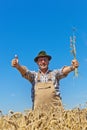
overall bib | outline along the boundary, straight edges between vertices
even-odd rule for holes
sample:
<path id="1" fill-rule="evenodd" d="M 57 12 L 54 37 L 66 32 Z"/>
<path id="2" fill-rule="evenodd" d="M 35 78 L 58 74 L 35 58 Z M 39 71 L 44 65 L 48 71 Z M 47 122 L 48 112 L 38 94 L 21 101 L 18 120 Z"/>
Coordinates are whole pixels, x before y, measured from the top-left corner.
<path id="1" fill-rule="evenodd" d="M 47 82 L 41 83 L 40 82 L 36 84 L 35 89 L 34 105 L 34 109 L 40 108 L 45 109 L 49 108 L 50 107 L 62 106 L 62 103 L 60 98 L 57 94 L 56 96 L 56 92 L 52 81 Z"/>

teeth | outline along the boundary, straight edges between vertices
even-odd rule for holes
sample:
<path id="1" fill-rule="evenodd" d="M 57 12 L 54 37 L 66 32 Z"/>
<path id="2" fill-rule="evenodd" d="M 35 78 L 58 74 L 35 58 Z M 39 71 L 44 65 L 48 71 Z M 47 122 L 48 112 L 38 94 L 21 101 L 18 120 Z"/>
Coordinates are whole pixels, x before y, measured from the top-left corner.
<path id="1" fill-rule="evenodd" d="M 40 66 L 44 66 L 46 65 L 42 65 Z"/>

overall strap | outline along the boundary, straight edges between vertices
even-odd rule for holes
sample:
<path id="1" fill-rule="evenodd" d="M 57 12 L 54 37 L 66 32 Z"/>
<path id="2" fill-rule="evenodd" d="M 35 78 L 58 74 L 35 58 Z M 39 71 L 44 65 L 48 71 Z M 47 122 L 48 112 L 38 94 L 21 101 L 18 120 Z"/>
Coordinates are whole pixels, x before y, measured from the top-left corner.
<path id="1" fill-rule="evenodd" d="M 40 74 L 41 76 L 40 72 L 38 72 L 37 77 L 37 82 L 40 82 Z"/>
<path id="2" fill-rule="evenodd" d="M 48 77 L 48 82 L 52 81 L 52 72 L 49 72 Z"/>

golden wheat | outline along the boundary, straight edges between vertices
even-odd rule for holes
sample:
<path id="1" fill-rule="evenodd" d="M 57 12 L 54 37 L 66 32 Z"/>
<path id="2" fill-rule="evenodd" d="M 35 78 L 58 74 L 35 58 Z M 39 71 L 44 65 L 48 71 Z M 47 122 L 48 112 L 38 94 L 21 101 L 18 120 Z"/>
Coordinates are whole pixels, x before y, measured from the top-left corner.
<path id="1" fill-rule="evenodd" d="M 77 108 L 70 110 L 60 109 L 56 107 L 57 108 L 50 108 L 49 110 L 45 111 L 40 109 L 36 110 L 29 110 L 23 113 L 17 112 L 11 112 L 10 114 L 6 115 L 4 115 L 0 116 L 0 130 L 87 130 L 87 108 L 82 109 L 78 108 Z"/>

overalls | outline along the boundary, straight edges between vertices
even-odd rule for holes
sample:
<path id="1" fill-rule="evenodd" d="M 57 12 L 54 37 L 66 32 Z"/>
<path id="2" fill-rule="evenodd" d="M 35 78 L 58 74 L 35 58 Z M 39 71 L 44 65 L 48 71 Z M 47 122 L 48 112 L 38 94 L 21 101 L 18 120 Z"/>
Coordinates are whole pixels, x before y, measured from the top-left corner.
<path id="1" fill-rule="evenodd" d="M 62 103 L 60 98 L 57 94 L 56 96 L 56 91 L 53 84 L 53 81 L 49 81 L 47 82 L 37 82 L 36 86 L 35 84 L 35 89 L 34 104 L 34 109 L 40 108 L 41 107 L 43 109 L 48 109 L 46 108 L 50 107 L 62 106 Z"/>

